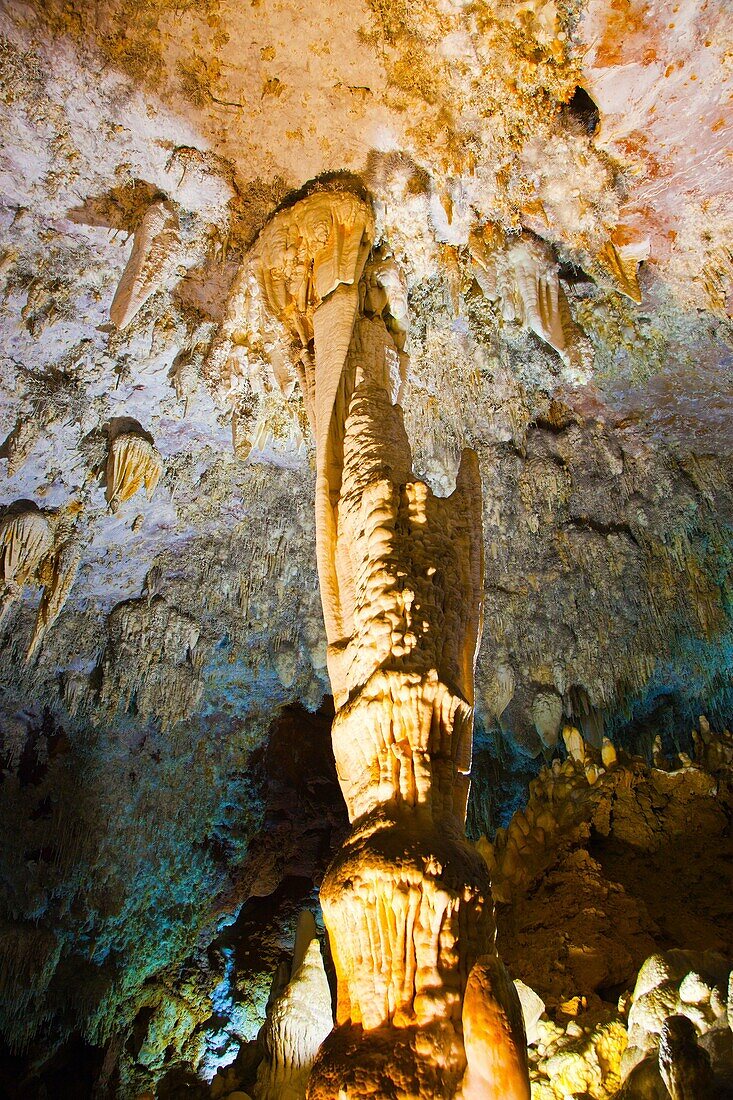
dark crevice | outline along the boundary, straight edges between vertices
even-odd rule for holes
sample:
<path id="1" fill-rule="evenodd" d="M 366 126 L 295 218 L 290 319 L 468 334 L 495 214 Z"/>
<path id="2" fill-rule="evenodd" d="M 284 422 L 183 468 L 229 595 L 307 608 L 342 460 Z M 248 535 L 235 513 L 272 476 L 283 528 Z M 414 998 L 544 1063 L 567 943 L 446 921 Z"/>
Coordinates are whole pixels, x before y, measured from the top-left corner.
<path id="1" fill-rule="evenodd" d="M 588 530 L 606 536 L 617 534 L 624 536 L 641 548 L 639 543 L 631 528 L 625 523 L 604 522 L 590 517 L 573 517 L 564 524 L 563 529 L 574 528 L 580 530 Z"/>
<path id="2" fill-rule="evenodd" d="M 568 111 L 572 117 L 578 121 L 586 132 L 590 135 L 596 134 L 600 125 L 600 113 L 598 107 L 592 98 L 584 88 L 578 86 L 567 106 Z"/>

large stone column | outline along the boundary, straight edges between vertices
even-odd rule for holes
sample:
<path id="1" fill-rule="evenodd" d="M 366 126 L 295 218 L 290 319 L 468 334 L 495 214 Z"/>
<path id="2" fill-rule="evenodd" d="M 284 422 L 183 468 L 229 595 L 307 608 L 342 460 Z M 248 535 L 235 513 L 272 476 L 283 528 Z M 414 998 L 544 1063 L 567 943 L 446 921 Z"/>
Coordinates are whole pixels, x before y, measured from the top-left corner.
<path id="1" fill-rule="evenodd" d="M 486 865 L 464 838 L 472 750 L 474 665 L 482 621 L 481 487 L 475 454 L 464 452 L 453 496 L 440 500 L 414 474 L 399 401 L 405 378 L 406 290 L 395 264 L 381 252 L 371 253 L 373 226 L 369 205 L 349 193 L 319 192 L 277 215 L 264 230 L 253 253 L 250 285 L 269 321 L 283 326 L 276 342 L 299 373 L 316 438 L 318 566 L 328 643 L 328 665 L 336 709 L 332 744 L 353 830 L 329 869 L 321 889 L 321 901 L 338 980 L 337 1025 L 320 1050 L 307 1091 L 311 1100 L 377 1097 L 456 1097 L 511 1100 L 530 1097 L 519 998 L 495 954 L 493 908 Z"/>

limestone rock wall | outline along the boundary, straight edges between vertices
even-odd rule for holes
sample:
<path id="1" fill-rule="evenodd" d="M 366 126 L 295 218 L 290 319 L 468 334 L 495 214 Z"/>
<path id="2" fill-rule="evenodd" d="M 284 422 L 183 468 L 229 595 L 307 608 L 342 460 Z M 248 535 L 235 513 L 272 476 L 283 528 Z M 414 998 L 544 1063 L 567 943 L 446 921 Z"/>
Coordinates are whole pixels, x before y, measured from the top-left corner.
<path id="1" fill-rule="evenodd" d="M 494 751 L 495 782 L 515 791 L 571 720 L 599 751 L 604 733 L 619 742 L 645 722 L 671 747 L 689 712 L 730 715 L 730 253 L 728 5 L 684 0 L 673 14 L 635 3 L 405 4 L 354 1 L 245 7 L 222 0 L 88 3 L 30 0 L 0 10 L 0 110 L 5 144 L 0 162 L 0 456 L 3 611 L 0 639 L 0 787 L 5 1030 L 13 1047 L 38 1060 L 75 1029 L 98 1044 L 130 1025 L 150 984 L 153 1040 L 142 1044 L 145 1088 L 165 1072 L 165 1036 L 176 1059 L 198 1064 L 178 972 L 213 910 L 259 889 L 273 893 L 299 862 L 295 840 L 277 858 L 259 823 L 280 838 L 289 813 L 266 811 L 260 764 L 273 714 L 296 701 L 315 712 L 328 689 L 327 649 L 317 584 L 308 403 L 293 380 L 305 376 L 311 333 L 266 332 L 266 348 L 228 326 L 228 305 L 253 289 L 243 263 L 248 248 L 277 210 L 321 189 L 357 192 L 369 202 L 370 235 L 392 248 L 373 280 L 371 314 L 389 320 L 396 386 L 402 384 L 400 352 L 411 356 L 404 406 L 416 473 L 440 498 L 452 493 L 463 447 L 475 449 L 483 488 L 486 628 L 476 670 L 476 712 Z M 230 394 L 211 376 L 225 333 Z M 278 376 L 240 368 L 280 349 Z M 487 785 L 475 784 L 476 818 L 488 802 Z M 316 793 L 305 798 L 307 816 L 318 818 Z M 334 316 L 354 305 L 341 294 Z"/>

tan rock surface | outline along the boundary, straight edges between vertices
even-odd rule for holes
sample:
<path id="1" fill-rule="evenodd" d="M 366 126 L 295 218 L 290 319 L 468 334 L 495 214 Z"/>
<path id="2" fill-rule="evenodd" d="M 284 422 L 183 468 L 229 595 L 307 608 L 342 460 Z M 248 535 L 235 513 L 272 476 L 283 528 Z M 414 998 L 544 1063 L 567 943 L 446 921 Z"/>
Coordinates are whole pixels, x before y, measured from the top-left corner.
<path id="1" fill-rule="evenodd" d="M 476 776 L 471 814 L 485 830 L 540 755 L 563 750 L 563 726 L 573 723 L 571 762 L 555 769 L 487 856 L 500 906 L 513 903 L 530 985 L 541 975 L 550 1013 L 576 1012 L 559 1030 L 558 1081 L 602 1091 L 614 1079 L 616 1021 L 592 1016 L 651 950 L 687 940 L 724 951 L 730 919 L 728 849 L 730 742 L 705 732 L 669 765 L 669 736 L 704 706 L 723 715 L 730 704 L 733 397 L 730 390 L 731 214 L 729 5 L 723 0 L 686 0 L 667 6 L 605 0 L 254 2 L 230 0 L 30 0 L 0 9 L 0 333 L 0 468 L 3 506 L 18 502 L 52 544 L 0 516 L 3 573 L 0 702 L 1 923 L 9 920 L 27 983 L 10 981 L 0 1023 L 36 1066 L 70 1033 L 102 1045 L 107 1077 L 119 1063 L 129 1097 L 156 1088 L 168 1071 L 209 1074 L 240 1040 L 230 1019 L 224 1039 L 205 1023 L 209 995 L 201 984 L 192 1015 L 178 989 L 193 951 L 201 964 L 204 930 L 258 889 L 277 893 L 282 876 L 312 875 L 319 832 L 291 825 L 295 809 L 264 813 L 262 760 L 273 719 L 291 703 L 316 712 L 331 683 L 339 713 L 333 733 L 338 767 L 355 828 L 333 890 L 350 900 L 331 918 L 358 947 L 341 957 L 341 1014 L 389 1023 L 334 1036 L 329 1088 L 338 1090 L 346 1058 L 367 1092 L 385 1056 L 401 1064 L 394 1089 L 429 1095 L 446 1049 L 450 1093 L 463 1071 L 461 998 L 475 957 L 493 951 L 487 866 L 461 842 L 470 772 Z M 646 722 L 655 767 L 628 761 L 610 739 Z M 58 941 L 64 953 L 25 971 L 32 944 Z M 470 761 L 474 709 L 485 739 L 481 762 Z M 291 800 L 318 819 L 316 795 Z M 255 1032 L 264 1004 L 247 992 Z M 481 598 L 488 626 L 476 661 Z M 401 927 L 410 927 L 415 959 L 404 954 Z"/>

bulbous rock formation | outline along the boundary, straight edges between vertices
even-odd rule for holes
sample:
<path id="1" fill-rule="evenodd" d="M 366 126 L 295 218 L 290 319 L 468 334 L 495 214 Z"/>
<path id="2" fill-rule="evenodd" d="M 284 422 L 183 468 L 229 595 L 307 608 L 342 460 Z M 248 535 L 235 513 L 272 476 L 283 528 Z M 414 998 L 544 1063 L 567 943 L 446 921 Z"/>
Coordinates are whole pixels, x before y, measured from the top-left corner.
<path id="1" fill-rule="evenodd" d="M 731 966 L 723 957 L 711 951 L 703 952 L 673 950 L 663 954 L 653 955 L 646 960 L 638 973 L 628 1017 L 629 1043 L 622 1062 L 623 1075 L 630 1078 L 643 1061 L 658 1069 L 672 1098 L 698 1097 L 702 1100 L 713 1079 L 711 1059 L 729 1074 L 733 1068 L 733 1051 L 727 1014 Z"/>
<path id="2" fill-rule="evenodd" d="M 148 500 L 152 497 L 163 470 L 162 460 L 157 450 L 145 436 L 130 432 L 119 433 L 110 443 L 107 460 L 106 475 L 107 482 L 105 494 L 111 512 L 116 512 L 120 505 L 132 497 L 144 484 Z"/>
<path id="3" fill-rule="evenodd" d="M 494 924 L 489 880 L 485 865 L 463 836 L 472 752 L 473 672 L 482 619 L 481 491 L 475 455 L 464 452 L 454 494 L 442 500 L 412 474 L 411 452 L 398 403 L 405 377 L 406 294 L 398 269 L 381 250 L 367 266 L 373 231 L 370 207 L 352 194 L 318 192 L 277 215 L 264 230 L 247 263 L 248 292 L 238 291 L 240 305 L 256 306 L 237 320 L 231 303 L 217 355 L 234 341 L 262 350 L 280 325 L 277 350 L 290 346 L 316 438 L 316 511 L 318 566 L 328 645 L 328 666 L 336 709 L 333 739 L 338 774 L 353 830 L 328 870 L 321 891 L 321 901 L 338 979 L 337 1027 L 321 1047 L 307 1090 L 309 1099 L 480 1095 L 529 1098 L 521 1010 L 514 986 L 503 979 L 493 960 Z"/>

